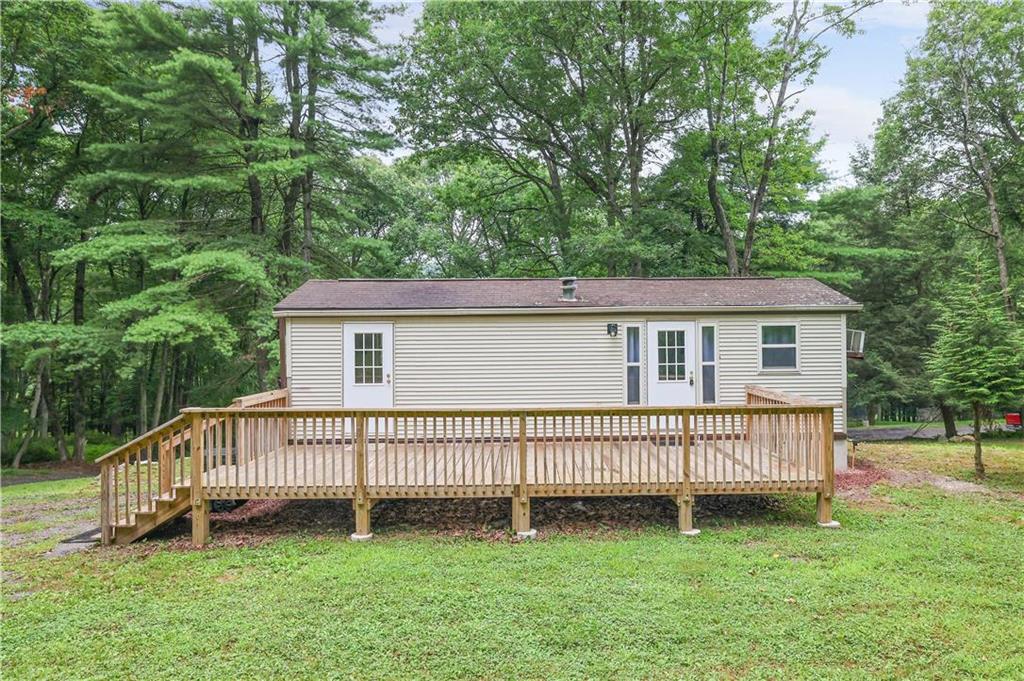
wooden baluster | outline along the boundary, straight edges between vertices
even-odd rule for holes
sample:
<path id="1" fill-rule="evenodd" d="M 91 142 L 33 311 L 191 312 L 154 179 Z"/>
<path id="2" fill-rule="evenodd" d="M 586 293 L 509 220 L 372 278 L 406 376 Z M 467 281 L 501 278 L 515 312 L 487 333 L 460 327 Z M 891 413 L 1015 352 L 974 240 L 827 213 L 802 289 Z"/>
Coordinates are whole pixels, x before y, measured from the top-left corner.
<path id="1" fill-rule="evenodd" d="M 135 451 L 134 461 L 136 496 L 136 513 L 140 512 L 142 508 L 141 481 L 141 463 L 142 449 L 140 448 Z"/>
<path id="2" fill-rule="evenodd" d="M 152 459 L 154 446 L 158 449 L 162 440 L 158 434 L 156 443 L 146 446 L 147 457 L 146 474 L 146 506 L 147 510 L 155 510 L 155 503 L 153 499 L 152 486 Z"/>

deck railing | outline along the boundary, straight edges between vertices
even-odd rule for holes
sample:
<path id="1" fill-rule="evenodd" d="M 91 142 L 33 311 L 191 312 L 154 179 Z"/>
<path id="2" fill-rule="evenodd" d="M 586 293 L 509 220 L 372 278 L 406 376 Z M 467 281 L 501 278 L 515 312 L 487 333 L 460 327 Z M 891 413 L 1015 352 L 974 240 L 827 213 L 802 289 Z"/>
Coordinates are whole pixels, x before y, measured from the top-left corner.
<path id="1" fill-rule="evenodd" d="M 752 491 L 752 487 L 805 491 L 817 485 L 827 467 L 825 445 L 833 407 L 814 405 L 754 405 L 671 408 L 626 407 L 513 410 L 418 410 L 188 409 L 194 432 L 203 432 L 202 457 L 194 466 L 205 495 L 214 498 L 307 498 L 354 495 L 363 478 L 366 494 L 375 498 L 407 497 L 508 496 L 525 471 L 532 494 L 539 496 L 590 494 L 666 494 L 676 492 L 687 479 L 700 488 L 724 493 Z"/>
<path id="2" fill-rule="evenodd" d="M 134 524 L 137 514 L 155 511 L 159 498 L 172 499 L 176 487 L 184 488 L 190 484 L 191 422 L 182 414 L 99 458 L 96 462 L 100 465 L 101 505 L 101 534 L 104 542 L 109 543 L 113 527 Z"/>
<path id="3" fill-rule="evenodd" d="M 287 391 L 273 391 L 225 408 L 190 408 L 178 418 L 104 457 L 104 527 L 120 522 L 175 486 L 188 486 L 194 513 L 205 517 L 208 500 L 252 498 L 352 498 L 356 504 L 357 525 L 368 530 L 369 506 L 380 498 L 512 497 L 525 510 L 516 523 L 528 526 L 529 497 L 629 494 L 672 495 L 685 504 L 696 494 L 818 492 L 820 521 L 830 520 L 830 508 L 823 509 L 821 499 L 831 499 L 833 485 L 832 406 L 803 400 L 778 404 L 789 396 L 761 389 L 749 389 L 746 405 L 459 410 L 349 409 L 317 410 L 287 407 Z M 155 487 L 149 483 L 154 453 L 160 466 Z"/>
<path id="4" fill-rule="evenodd" d="M 133 525 L 140 513 L 154 513 L 160 499 L 171 500 L 177 491 L 191 495 L 192 463 L 192 420 L 181 413 L 169 421 L 118 447 L 95 461 L 100 467 L 101 504 L 100 515 L 101 534 L 104 542 L 109 543 L 114 527 Z M 280 407 L 287 407 L 291 398 L 288 388 L 235 398 L 231 405 L 237 409 Z"/>

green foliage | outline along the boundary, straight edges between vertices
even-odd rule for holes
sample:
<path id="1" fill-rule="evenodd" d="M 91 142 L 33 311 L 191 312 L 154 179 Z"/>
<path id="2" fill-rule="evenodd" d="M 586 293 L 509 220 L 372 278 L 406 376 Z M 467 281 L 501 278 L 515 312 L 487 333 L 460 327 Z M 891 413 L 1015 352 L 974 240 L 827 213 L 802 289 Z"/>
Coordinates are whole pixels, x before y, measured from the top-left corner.
<path id="1" fill-rule="evenodd" d="M 1017 406 L 1024 401 L 1024 330 L 1008 319 L 1002 306 L 998 292 L 993 293 L 991 282 L 977 273 L 983 269 L 978 262 L 973 269 L 961 271 L 946 292 L 935 327 L 937 338 L 928 358 L 928 367 L 932 372 L 935 389 L 953 402 L 970 406 L 979 405 L 988 407 Z"/>

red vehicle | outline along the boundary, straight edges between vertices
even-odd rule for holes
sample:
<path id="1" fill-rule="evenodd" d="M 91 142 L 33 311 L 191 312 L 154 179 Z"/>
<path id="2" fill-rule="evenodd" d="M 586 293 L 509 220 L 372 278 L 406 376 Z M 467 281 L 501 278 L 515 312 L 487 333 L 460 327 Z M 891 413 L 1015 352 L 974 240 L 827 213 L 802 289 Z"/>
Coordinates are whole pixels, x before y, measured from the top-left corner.
<path id="1" fill-rule="evenodd" d="M 1009 413 L 1006 413 L 1004 417 L 1005 423 L 1007 430 L 1012 430 L 1016 431 L 1022 429 L 1022 414 L 1019 412 L 1013 412 Z"/>

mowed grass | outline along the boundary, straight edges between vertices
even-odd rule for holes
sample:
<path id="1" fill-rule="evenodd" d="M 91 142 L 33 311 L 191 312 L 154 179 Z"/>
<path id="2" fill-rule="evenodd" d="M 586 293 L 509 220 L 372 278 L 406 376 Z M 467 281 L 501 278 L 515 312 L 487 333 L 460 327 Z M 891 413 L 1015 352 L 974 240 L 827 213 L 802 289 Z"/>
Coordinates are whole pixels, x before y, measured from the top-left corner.
<path id="1" fill-rule="evenodd" d="M 864 458 L 884 467 L 897 468 L 902 470 L 927 471 L 963 480 L 978 482 L 974 469 L 974 442 L 901 441 L 881 443 L 864 443 L 857 445 L 856 455 L 858 459 Z M 983 439 L 983 459 L 986 469 L 986 484 L 994 488 L 1012 491 L 1024 492 L 1024 437 L 1004 437 L 1000 438 Z"/>
<path id="2" fill-rule="evenodd" d="M 795 497 L 755 518 L 700 520 L 704 532 L 698 538 L 681 538 L 668 526 L 577 535 L 544 534 L 535 542 L 488 541 L 381 530 L 373 542 L 355 545 L 341 536 L 280 538 L 254 547 L 175 550 L 158 543 L 89 551 L 59 558 L 42 557 L 55 540 L 4 550 L 3 678 L 438 678 L 705 678 L 1024 677 L 1024 490 L 953 496 L 929 486 L 896 487 L 881 483 L 870 490 L 870 503 L 838 500 L 835 511 L 844 528 L 835 532 L 814 527 L 812 497 Z M 96 493 L 93 480 L 34 483 L 3 489 L 4 510 Z M 914 451 L 915 462 L 933 454 Z"/>

